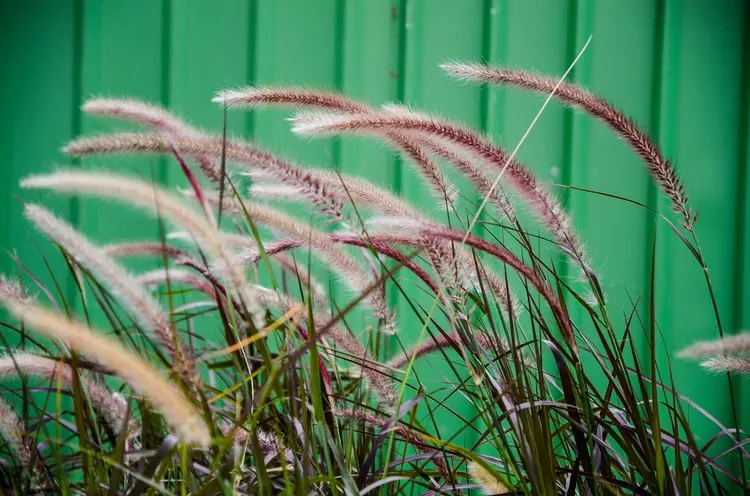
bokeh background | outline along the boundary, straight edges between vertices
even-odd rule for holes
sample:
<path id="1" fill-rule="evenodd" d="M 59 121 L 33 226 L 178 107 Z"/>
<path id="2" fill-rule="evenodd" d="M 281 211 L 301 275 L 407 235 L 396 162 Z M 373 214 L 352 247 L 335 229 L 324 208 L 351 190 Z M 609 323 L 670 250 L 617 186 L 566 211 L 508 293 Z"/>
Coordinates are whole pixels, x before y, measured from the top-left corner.
<path id="1" fill-rule="evenodd" d="M 16 252 L 33 272 L 48 276 L 43 258 L 54 250 L 32 235 L 21 215 L 21 199 L 41 199 L 98 241 L 153 238 L 156 229 L 130 210 L 100 202 L 21 193 L 17 181 L 26 175 L 64 165 L 87 167 L 114 166 L 167 183 L 178 182 L 179 170 L 159 159 L 72 161 L 58 152 L 61 145 L 78 134 L 112 129 L 114 124 L 82 116 L 78 107 L 84 98 L 99 95 L 136 97 L 166 105 L 195 124 L 220 132 L 224 113 L 209 101 L 216 89 L 245 84 L 295 84 L 339 90 L 372 103 L 398 101 L 446 115 L 488 133 L 501 144 L 513 148 L 540 107 L 542 98 L 515 90 L 486 88 L 458 83 L 441 72 L 437 64 L 450 59 L 482 61 L 561 75 L 591 34 L 593 41 L 570 77 L 610 100 L 648 129 L 674 161 L 700 218 L 696 228 L 710 267 L 723 325 L 729 334 L 750 327 L 748 237 L 748 89 L 750 9 L 743 0 L 29 0 L 0 3 L 0 161 L 0 249 Z M 646 316 L 652 258 L 656 274 L 656 315 L 663 338 L 659 353 L 669 355 L 694 340 L 718 336 L 701 269 L 662 221 L 638 205 L 563 187 L 567 185 L 623 196 L 667 213 L 668 209 L 635 156 L 599 123 L 554 104 L 547 110 L 520 151 L 520 157 L 565 200 L 619 313 L 634 305 Z M 336 166 L 388 186 L 412 202 L 431 208 L 435 204 L 406 165 L 381 145 L 350 138 L 307 142 L 291 136 L 282 111 L 230 113 L 228 130 L 307 164 Z M 675 359 L 671 368 L 680 391 L 731 425 L 731 406 L 725 377 L 709 377 L 694 364 Z M 737 380 L 739 418 L 750 418 L 750 384 Z M 18 271 L 12 257 L 2 255 L 1 270 Z M 407 343 L 420 329 L 405 328 L 403 340 Z"/>

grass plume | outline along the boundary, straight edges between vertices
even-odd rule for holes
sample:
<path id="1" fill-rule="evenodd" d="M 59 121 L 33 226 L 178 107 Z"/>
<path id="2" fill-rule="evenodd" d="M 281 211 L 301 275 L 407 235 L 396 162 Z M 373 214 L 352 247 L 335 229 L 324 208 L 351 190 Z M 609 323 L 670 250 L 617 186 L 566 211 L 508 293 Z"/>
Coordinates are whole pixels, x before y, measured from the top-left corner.
<path id="1" fill-rule="evenodd" d="M 172 328 L 169 316 L 160 306 L 125 269 L 108 257 L 105 253 L 70 226 L 42 207 L 34 204 L 25 204 L 25 215 L 37 228 L 53 241 L 62 247 L 79 263 L 101 279 L 127 307 L 135 318 L 146 328 L 154 332 L 163 346 L 167 349 L 172 359 L 174 367 L 191 390 L 198 391 L 200 379 L 196 371 L 192 356 Z"/>
<path id="2" fill-rule="evenodd" d="M 683 217 L 683 227 L 691 232 L 696 218 L 691 208 L 682 182 L 670 161 L 664 157 L 658 145 L 628 117 L 607 101 L 574 84 L 562 83 L 558 87 L 554 97 L 566 104 L 583 110 L 608 125 L 629 144 L 647 166 L 649 172 L 672 203 L 674 211 Z M 542 93 L 551 93 L 558 83 L 556 79 L 538 74 L 530 73 L 524 71 L 490 67 L 479 64 L 463 63 L 448 63 L 440 66 L 448 73 L 461 79 L 483 82 L 499 85 L 513 86 Z"/>
<path id="3" fill-rule="evenodd" d="M 33 328 L 51 338 L 60 340 L 79 352 L 91 357 L 110 368 L 130 386 L 149 400 L 161 412 L 172 427 L 186 442 L 207 446 L 212 441 L 207 427 L 199 412 L 179 391 L 176 387 L 165 379 L 150 365 L 118 344 L 69 319 L 49 310 L 25 302 L 9 292 L 3 291 L 0 295 L 3 305 L 17 317 Z"/>
<path id="4" fill-rule="evenodd" d="M 26 206 L 27 217 L 60 246 L 71 277 L 83 271 L 93 276 L 85 290 L 86 308 L 78 309 L 47 258 L 57 295 L 18 258 L 19 274 L 32 280 L 58 312 L 38 306 L 20 283 L 0 276 L 0 297 L 16 318 L 2 324 L 11 338 L 0 364 L 0 378 L 32 375 L 56 380 L 70 392 L 56 397 L 59 416 L 36 404 L 39 390 L 9 379 L 7 391 L 23 401 L 22 415 L 6 415 L 11 451 L 21 451 L 34 437 L 44 439 L 29 454 L 59 492 L 125 494 L 362 494 L 465 494 L 476 489 L 487 494 L 561 495 L 729 493 L 748 488 L 746 434 L 679 393 L 655 352 L 646 358 L 640 335 L 645 333 L 653 350 L 659 339 L 655 313 L 641 316 L 642 303 L 655 304 L 658 286 L 623 315 L 611 309 L 570 217 L 551 190 L 514 157 L 553 96 L 604 121 L 631 145 L 675 204 L 692 236 L 675 233 L 695 256 L 715 303 L 707 262 L 701 255 L 682 183 L 654 142 L 605 100 L 563 81 L 504 69 L 450 65 L 449 72 L 491 83 L 509 84 L 549 94 L 536 117 L 512 153 L 471 128 L 400 105 L 371 106 L 339 94 L 298 87 L 247 87 L 221 91 L 213 100 L 227 109 L 278 105 L 296 108 L 291 128 L 300 135 L 362 134 L 387 144 L 409 161 L 442 205 L 425 209 L 374 182 L 326 166 L 308 167 L 260 148 L 256 143 L 200 130 L 166 109 L 137 100 L 96 98 L 82 108 L 92 115 L 126 120 L 147 128 L 142 131 L 78 137 L 64 148 L 70 155 L 154 154 L 180 167 L 191 187 L 181 195 L 145 181 L 114 173 L 67 170 L 27 177 L 21 186 L 98 197 L 138 207 L 175 227 L 161 239 L 128 240 L 100 247 L 38 205 Z M 189 343 L 202 376 L 189 395 L 133 350 L 134 345 L 159 355 L 166 340 L 179 343 L 175 330 Z M 695 345 L 682 352 L 714 372 L 750 372 L 745 334 Z M 0 493 L 29 485 L 30 470 L 0 466 Z M 584 287 L 558 272 L 557 256 L 549 257 L 548 243 L 573 260 L 588 284 Z M 84 358 L 61 356 L 26 327 L 70 346 Z M 125 415 L 138 426 L 136 435 L 109 432 Z M 484 198 L 477 210 L 472 193 L 458 195 L 456 175 Z M 137 256 L 149 265 L 136 275 L 122 269 Z M 122 322 L 120 308 L 134 317 L 137 327 Z M 330 290 L 339 281 L 347 285 L 348 294 Z M 391 320 L 402 332 L 385 336 Z M 526 207 L 536 219 L 520 215 Z M 83 315 L 96 324 L 81 325 Z"/>

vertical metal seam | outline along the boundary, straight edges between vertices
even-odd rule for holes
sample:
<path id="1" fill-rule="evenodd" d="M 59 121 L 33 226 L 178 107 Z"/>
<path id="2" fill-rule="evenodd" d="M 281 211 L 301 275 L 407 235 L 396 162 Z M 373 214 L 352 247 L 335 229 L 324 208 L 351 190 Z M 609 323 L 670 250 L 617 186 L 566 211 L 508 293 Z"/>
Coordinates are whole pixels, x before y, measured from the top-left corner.
<path id="1" fill-rule="evenodd" d="M 649 118 L 649 133 L 658 145 L 662 146 L 661 139 L 662 113 L 664 105 L 663 96 L 664 63 L 666 47 L 666 7 L 663 1 L 657 1 L 655 7 L 654 45 L 652 62 L 651 111 Z M 655 213 L 647 216 L 645 229 L 646 233 L 645 245 L 643 246 L 645 261 L 644 285 L 642 289 L 644 296 L 644 301 L 647 302 L 655 295 L 651 295 L 649 280 L 651 276 L 653 265 L 657 261 L 650 256 L 657 231 L 657 218 Z M 659 208 L 657 189 L 656 185 L 649 175 L 647 190 L 647 206 L 655 210 Z M 649 356 L 648 341 L 644 340 L 639 351 L 639 359 Z"/>
<path id="2" fill-rule="evenodd" d="M 334 88 L 338 91 L 342 91 L 344 80 L 345 46 L 346 27 L 346 0 L 335 0 L 334 49 L 333 80 Z M 341 137 L 336 136 L 331 139 L 331 160 L 334 167 L 341 169 L 343 164 L 341 162 Z"/>
<path id="3" fill-rule="evenodd" d="M 572 177 L 574 127 L 575 122 L 573 110 L 564 107 L 563 112 L 563 144 L 561 170 L 562 185 L 570 185 Z M 579 0 L 571 0 L 569 4 L 566 39 L 566 57 L 569 61 L 574 59 L 576 55 L 576 44 L 578 37 L 578 20 Z M 559 269 L 558 272 L 561 278 L 565 279 L 570 271 L 564 255 L 557 255 L 556 258 Z M 561 199 L 564 208 L 569 212 L 570 194 L 569 188 L 563 188 Z M 570 73 L 570 79 L 575 81 L 577 69 L 574 67 Z"/>
<path id="4" fill-rule="evenodd" d="M 72 67 L 73 65 L 72 105 L 71 140 L 82 133 L 82 118 L 81 103 L 83 96 L 84 47 L 84 0 L 74 0 L 73 53 Z M 80 229 L 81 216 L 79 199 L 74 196 L 68 200 L 68 214 L 71 225 Z M 68 277 L 65 286 L 65 294 L 75 310 L 77 300 L 77 293 L 76 284 L 72 277 Z M 73 158 L 71 162 L 74 167 L 79 168 L 82 164 L 81 158 Z"/>
<path id="5" fill-rule="evenodd" d="M 83 0 L 74 0 L 73 53 L 73 58 L 72 63 L 73 67 L 72 104 L 72 117 L 71 128 L 72 134 L 71 139 L 82 133 L 82 112 L 80 108 L 83 95 L 83 76 L 84 16 L 84 11 Z M 69 213 L 71 224 L 77 227 L 80 220 L 80 216 L 79 207 L 77 199 L 72 198 L 69 207 Z M 72 164 L 78 168 L 81 164 L 80 158 L 72 158 Z"/>
<path id="6" fill-rule="evenodd" d="M 563 157 L 562 172 L 561 176 L 564 184 L 569 185 L 572 178 L 573 145 L 574 127 L 574 112 L 570 109 L 565 107 L 563 119 Z M 571 61 L 576 55 L 576 44 L 578 37 L 578 20 L 579 0 L 571 0 L 569 6 L 566 39 L 566 58 Z M 569 200 L 569 190 L 563 189 L 562 200 L 567 209 Z M 570 80 L 576 81 L 577 69 L 574 67 L 570 73 Z"/>
<path id="7" fill-rule="evenodd" d="M 161 59 L 160 90 L 160 102 L 164 107 L 168 107 L 170 103 L 171 90 L 172 48 L 172 9 L 171 0 L 162 0 L 161 37 L 160 41 Z M 161 184 L 167 184 L 169 180 L 167 157 L 161 157 L 158 161 L 158 178 Z"/>
<path id="8" fill-rule="evenodd" d="M 249 0 L 248 5 L 248 18 L 247 54 L 247 72 L 246 77 L 249 84 L 257 84 L 257 66 L 258 26 L 258 0 Z M 251 110 L 246 113 L 245 120 L 245 134 L 248 139 L 254 138 L 256 124 L 255 119 L 256 114 L 254 110 Z"/>
<path id="9" fill-rule="evenodd" d="M 495 57 L 495 45 L 498 26 L 497 18 L 499 14 L 499 6 L 497 0 L 485 0 L 483 12 L 482 41 L 482 64 L 491 65 Z M 480 88 L 479 126 L 482 133 L 489 137 L 496 117 L 495 114 L 492 96 L 495 91 L 490 83 L 483 83 Z M 488 218 L 486 211 L 481 211 L 479 219 L 480 223 Z M 476 231 L 480 237 L 483 231 L 478 225 Z M 477 199 L 481 201 L 478 196 Z"/>
<path id="10" fill-rule="evenodd" d="M 744 36 L 742 50 L 742 59 L 740 95 L 740 119 L 738 130 L 737 177 L 735 219 L 734 231 L 735 237 L 733 261 L 734 270 L 731 329 L 729 333 L 734 334 L 740 327 L 744 319 L 742 303 L 747 292 L 744 278 L 745 268 L 748 261 L 746 255 L 745 222 L 747 221 L 748 193 L 745 189 L 748 177 L 748 161 L 750 157 L 750 148 L 747 139 L 750 128 L 750 8 L 746 5 L 744 9 Z M 735 417 L 742 420 L 747 405 L 743 398 L 743 386 L 742 381 L 736 379 L 732 379 L 736 400 Z M 746 480 L 746 468 L 741 456 L 737 463 L 743 480 Z"/>
<path id="11" fill-rule="evenodd" d="M 743 296 L 747 291 L 743 284 L 742 275 L 747 262 L 745 255 L 745 240 L 743 234 L 746 219 L 746 212 L 749 197 L 745 187 L 748 176 L 748 159 L 750 159 L 750 144 L 746 141 L 750 130 L 750 8 L 745 7 L 744 20 L 743 60 L 741 72 L 740 122 L 738 129 L 739 136 L 738 145 L 739 143 L 737 170 L 737 210 L 735 218 L 735 233 L 738 239 L 735 244 L 734 264 L 735 270 L 733 309 L 732 325 L 734 330 L 738 329 L 743 318 L 742 306 Z"/>
<path id="12" fill-rule="evenodd" d="M 666 125 L 666 118 L 670 113 L 675 114 L 677 94 L 680 90 L 680 84 L 667 89 L 668 77 L 670 71 L 677 72 L 677 66 L 679 62 L 679 52 L 674 51 L 681 43 L 682 22 L 673 22 L 672 17 L 680 14 L 681 2 L 672 2 L 665 0 L 663 7 L 663 43 L 661 52 L 658 109 L 658 122 L 654 131 L 665 156 L 669 159 L 671 149 L 674 145 L 674 129 Z M 652 263 L 658 263 L 660 278 L 665 281 L 669 281 L 673 272 L 673 265 L 665 250 L 665 241 L 656 239 L 656 256 Z M 656 307 L 656 319 L 660 327 L 670 330 L 672 320 L 670 316 L 671 312 L 668 306 L 667 291 L 663 291 L 658 295 L 648 295 L 652 298 L 657 298 L 654 303 Z M 653 207 L 658 211 L 663 211 L 665 207 L 665 199 L 656 191 Z M 654 235 L 658 237 L 661 228 L 655 218 Z M 671 335 L 667 334 L 663 337 L 667 344 L 671 344 Z"/>
<path id="13" fill-rule="evenodd" d="M 411 6 L 411 0 L 399 0 L 399 9 L 400 21 L 398 25 L 398 46 L 397 61 L 398 67 L 397 71 L 398 75 L 397 93 L 396 98 L 401 103 L 406 103 L 406 86 L 408 50 L 408 46 L 410 41 L 407 37 L 408 33 L 406 27 L 409 20 Z M 402 175 L 403 169 L 403 162 L 399 154 L 394 154 L 393 188 L 395 193 L 400 196 L 402 191 L 403 183 Z"/>

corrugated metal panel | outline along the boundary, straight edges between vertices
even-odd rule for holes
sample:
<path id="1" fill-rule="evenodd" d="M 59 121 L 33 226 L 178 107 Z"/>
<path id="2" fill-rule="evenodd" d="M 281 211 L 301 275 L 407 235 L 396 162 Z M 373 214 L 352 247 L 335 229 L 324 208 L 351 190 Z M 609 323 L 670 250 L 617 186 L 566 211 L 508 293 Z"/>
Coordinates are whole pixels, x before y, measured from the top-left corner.
<path id="1" fill-rule="evenodd" d="M 399 99 L 483 129 L 505 145 L 513 148 L 540 106 L 541 98 L 513 90 L 480 88 L 453 82 L 436 67 L 447 58 L 480 60 L 561 74 L 590 33 L 594 40 L 572 77 L 611 100 L 657 136 L 678 167 L 701 218 L 697 228 L 718 296 L 719 311 L 728 332 L 750 326 L 745 300 L 750 286 L 748 251 L 748 126 L 746 14 L 742 0 L 669 0 L 665 2 L 605 0 L 552 1 L 538 0 L 314 0 L 113 1 L 93 0 L 2 2 L 0 21 L 3 27 L 0 156 L 4 161 L 0 186 L 3 220 L 0 247 L 18 250 L 37 273 L 45 271 L 25 222 L 19 217 L 18 178 L 68 160 L 57 152 L 58 145 L 78 133 L 110 128 L 112 124 L 81 117 L 76 109 L 83 96 L 100 94 L 132 96 L 165 103 L 198 125 L 219 130 L 223 114 L 208 101 L 216 88 L 249 83 L 291 83 L 338 89 L 373 103 Z M 583 192 L 560 188 L 613 298 L 613 308 L 621 310 L 646 292 L 655 230 L 656 234 L 658 315 L 666 353 L 696 339 L 717 335 L 701 271 L 670 233 L 642 208 Z M 622 195 L 652 206 L 664 207 L 637 158 L 606 129 L 588 117 L 554 106 L 546 112 L 519 154 L 544 180 Z M 308 142 L 292 137 L 280 111 L 265 111 L 256 115 L 230 114 L 231 132 L 250 136 L 280 152 L 305 162 L 340 165 L 348 173 L 360 173 L 426 207 L 432 203 L 411 171 L 380 145 L 353 139 Z M 98 240 L 154 236 L 156 226 L 100 202 L 55 200 L 59 206 L 70 205 L 70 217 Z M 711 409 L 723 422 L 732 423 L 725 379 L 702 374 L 695 365 L 677 361 L 672 368 L 681 391 Z M 162 181 L 178 181 L 177 173 L 157 159 L 95 161 L 97 166 L 124 167 Z M 5 271 L 13 267 L 6 257 L 0 264 Z"/>

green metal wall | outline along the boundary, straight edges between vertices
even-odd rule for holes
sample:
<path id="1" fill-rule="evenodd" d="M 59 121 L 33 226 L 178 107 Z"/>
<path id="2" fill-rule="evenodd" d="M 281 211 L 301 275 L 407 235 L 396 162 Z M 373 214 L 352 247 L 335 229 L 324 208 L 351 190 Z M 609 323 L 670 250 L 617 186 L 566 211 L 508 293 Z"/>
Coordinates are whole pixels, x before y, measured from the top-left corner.
<path id="1" fill-rule="evenodd" d="M 165 104 L 198 125 L 220 130 L 223 113 L 208 101 L 217 88 L 248 83 L 292 83 L 337 89 L 374 103 L 400 99 L 428 111 L 437 111 L 486 131 L 506 146 L 514 147 L 538 109 L 542 99 L 515 90 L 481 88 L 454 82 L 436 67 L 447 59 L 480 60 L 561 74 L 590 34 L 594 39 L 572 78 L 609 98 L 653 133 L 676 163 L 700 217 L 697 229 L 710 264 L 722 318 L 729 332 L 750 327 L 747 299 L 750 289 L 748 173 L 748 69 L 747 10 L 742 0 L 374 0 L 3 0 L 0 9 L 0 161 L 0 248 L 17 250 L 33 271 L 44 272 L 40 255 L 52 250 L 32 234 L 20 214 L 18 178 L 71 161 L 57 151 L 68 138 L 113 126 L 81 115 L 77 108 L 84 97 L 95 95 L 133 96 Z M 622 308 L 646 291 L 650 256 L 656 230 L 658 316 L 667 353 L 697 339 L 717 336 L 702 273 L 684 248 L 643 209 L 586 193 L 560 189 L 603 277 L 608 292 Z M 589 118 L 552 105 L 536 127 L 519 154 L 544 180 L 614 193 L 657 207 L 662 203 L 637 158 L 606 129 Z M 269 111 L 254 115 L 233 112 L 228 119 L 231 132 L 253 138 L 282 153 L 313 164 L 334 164 L 389 186 L 414 202 L 430 206 L 417 178 L 381 145 L 353 139 L 306 142 L 291 136 L 283 112 Z M 98 240 L 154 236 L 154 226 L 122 209 L 97 201 L 44 199 Z M 731 419 L 725 378 L 707 376 L 694 364 L 675 361 L 672 368 L 681 392 L 705 405 L 723 422 Z M 178 171 L 157 160 L 121 160 L 79 164 L 116 166 L 164 181 L 176 181 Z M 14 271 L 11 260 L 1 257 L 0 268 Z M 750 400 L 750 386 L 738 380 L 737 385 Z M 749 400 L 741 415 L 750 418 Z"/>

